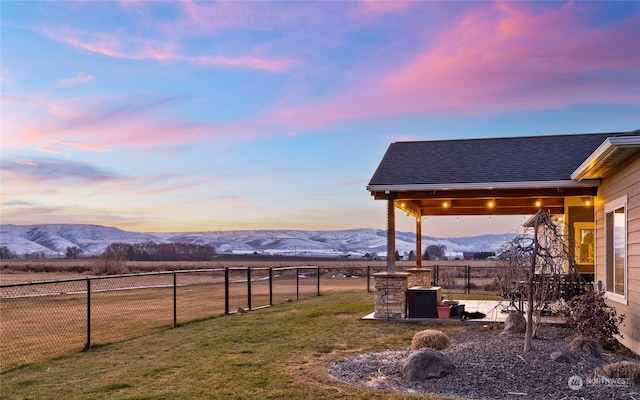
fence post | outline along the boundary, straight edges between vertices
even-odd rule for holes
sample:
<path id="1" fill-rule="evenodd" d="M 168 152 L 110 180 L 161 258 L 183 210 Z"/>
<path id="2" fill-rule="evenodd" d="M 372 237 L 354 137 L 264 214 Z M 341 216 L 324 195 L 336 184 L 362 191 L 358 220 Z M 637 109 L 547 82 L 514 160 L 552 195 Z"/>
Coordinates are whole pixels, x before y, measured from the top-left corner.
<path id="1" fill-rule="evenodd" d="M 91 279 L 87 277 L 87 337 L 85 347 L 85 349 L 89 349 L 91 346 Z"/>
<path id="2" fill-rule="evenodd" d="M 296 275 L 296 300 L 299 300 L 299 269 L 296 267 L 295 271 Z"/>
<path id="3" fill-rule="evenodd" d="M 466 275 L 465 293 L 469 294 L 471 290 L 470 283 L 471 285 L 471 278 L 470 269 L 470 265 L 466 265 L 465 271 Z"/>
<path id="4" fill-rule="evenodd" d="M 224 279 L 225 299 L 225 315 L 229 315 L 229 268 L 225 266 L 224 271 Z"/>
<path id="5" fill-rule="evenodd" d="M 175 269 L 173 272 L 173 328 L 177 328 L 177 275 Z"/>
<path id="6" fill-rule="evenodd" d="M 251 293 L 251 267 L 247 267 L 247 302 L 248 310 L 252 310 Z"/>
<path id="7" fill-rule="evenodd" d="M 320 296 L 320 267 L 318 266 L 316 266 L 317 270 L 317 296 Z"/>
<path id="8" fill-rule="evenodd" d="M 269 271 L 269 305 L 272 306 L 273 304 L 273 269 L 271 266 L 268 271 Z"/>

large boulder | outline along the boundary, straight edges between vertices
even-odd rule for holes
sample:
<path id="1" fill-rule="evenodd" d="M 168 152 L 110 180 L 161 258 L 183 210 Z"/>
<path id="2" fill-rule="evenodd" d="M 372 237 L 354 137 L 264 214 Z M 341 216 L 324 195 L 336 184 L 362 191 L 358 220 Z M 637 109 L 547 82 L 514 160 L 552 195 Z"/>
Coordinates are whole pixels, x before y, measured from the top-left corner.
<path id="1" fill-rule="evenodd" d="M 417 381 L 433 378 L 440 378 L 446 376 L 454 369 L 454 365 L 446 355 L 438 351 L 428 348 L 424 348 L 412 353 L 405 362 L 402 369 L 402 374 L 405 379 Z"/>
<path id="2" fill-rule="evenodd" d="M 525 333 L 526 329 L 526 321 L 524 317 L 521 313 L 517 312 L 512 312 L 506 317 L 504 328 L 502 334 L 514 334 Z"/>

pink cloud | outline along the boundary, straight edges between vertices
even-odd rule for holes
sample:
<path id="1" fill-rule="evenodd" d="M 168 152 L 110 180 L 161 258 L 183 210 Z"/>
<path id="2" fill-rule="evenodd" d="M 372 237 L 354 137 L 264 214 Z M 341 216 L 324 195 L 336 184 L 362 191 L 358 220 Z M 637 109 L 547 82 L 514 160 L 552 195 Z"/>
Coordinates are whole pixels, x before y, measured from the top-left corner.
<path id="1" fill-rule="evenodd" d="M 36 94 L 20 97 L 2 97 L 3 117 L 2 122 L 4 147 L 29 147 L 53 154 L 63 154 L 73 150 L 101 152 L 119 148 L 172 148 L 174 152 L 177 145 L 199 142 L 210 142 L 222 147 L 241 141 L 255 140 L 259 133 L 270 132 L 263 120 L 242 120 L 226 122 L 220 125 L 202 120 L 186 119 L 175 111 L 180 103 L 191 98 L 187 96 L 165 95 L 153 93 L 138 93 L 121 96 L 81 97 L 62 99 L 51 99 L 49 94 Z"/>
<path id="2" fill-rule="evenodd" d="M 189 0 L 181 1 L 184 11 L 184 20 L 165 26 L 165 30 L 177 35 L 199 35 L 205 33 L 210 33 L 228 29 L 251 27 L 253 29 L 266 29 L 276 26 L 282 26 L 300 23 L 302 21 L 308 22 L 316 20 L 323 5 L 310 2 L 298 3 L 256 2 L 201 2 Z"/>
<path id="3" fill-rule="evenodd" d="M 181 62 L 185 62 L 207 67 L 240 68 L 256 69 L 271 72 L 283 72 L 289 69 L 295 64 L 292 60 L 284 59 L 273 59 L 250 56 L 229 57 L 221 56 L 209 56 L 205 55 L 195 56 L 180 54 L 176 44 L 164 42 L 127 37 L 126 39 L 117 34 L 93 33 L 75 30 L 70 30 L 55 32 L 50 29 L 42 30 L 49 38 L 86 51 L 109 57 L 136 60 L 147 60 Z"/>
<path id="4" fill-rule="evenodd" d="M 362 11 L 366 13 L 377 14 L 399 13 L 405 11 L 412 6 L 414 2 L 408 1 L 389 1 L 369 0 L 365 0 L 360 3 Z"/>
<path id="5" fill-rule="evenodd" d="M 316 103 L 277 111 L 271 118 L 309 127 L 318 126 L 338 120 L 373 118 L 392 115 L 446 113 L 491 113 L 504 110 L 558 108 L 581 104 L 607 103 L 622 104 L 637 104 L 640 98 L 636 88 L 640 80 L 640 52 L 637 47 L 640 19 L 637 14 L 612 26 L 588 26 L 587 20 L 594 11 L 587 5 L 569 3 L 560 8 L 548 7 L 529 8 L 523 3 L 484 4 L 480 7 L 474 7 L 451 24 L 450 28 L 428 41 L 416 55 L 406 60 L 395 60 L 389 66 L 362 72 L 358 82 L 365 82 L 360 86 L 347 89 Z"/>
<path id="6" fill-rule="evenodd" d="M 541 14 L 535 14 L 520 5 L 498 4 L 497 11 L 484 8 L 466 17 L 450 31 L 440 37 L 437 46 L 422 53 L 394 74 L 384 80 L 381 89 L 392 94 L 401 95 L 409 94 L 408 98 L 419 105 L 440 108 L 468 109 L 507 108 L 549 107 L 575 100 L 582 102 L 581 93 L 594 93 L 593 83 L 600 84 L 597 76 L 590 77 L 591 73 L 614 68 L 637 69 L 640 65 L 640 55 L 636 48 L 638 18 L 631 19 L 617 29 L 605 30 L 586 26 L 574 6 L 555 10 L 547 10 Z M 597 100 L 603 100 L 602 95 L 611 97 L 605 101 L 626 102 L 632 100 L 614 87 L 612 93 L 602 93 Z"/>
<path id="7" fill-rule="evenodd" d="M 53 154 L 60 154 L 61 152 L 58 147 L 64 146 L 68 146 L 79 150 L 95 152 L 104 152 L 107 150 L 103 147 L 95 146 L 86 143 L 70 141 L 61 141 L 57 142 L 51 142 L 38 150 Z"/>
<path id="8" fill-rule="evenodd" d="M 91 75 L 84 72 L 79 72 L 75 77 L 62 79 L 57 82 L 56 85 L 58 87 L 62 87 L 84 83 L 88 82 L 94 79 L 95 78 Z"/>
<path id="9" fill-rule="evenodd" d="M 135 184 L 136 192 L 140 194 L 156 196 L 159 195 L 180 194 L 186 192 L 191 191 L 198 186 L 210 184 L 218 180 L 214 177 L 203 177 L 189 178 L 178 176 L 176 177 L 166 177 L 162 179 L 144 177 Z M 179 178 L 173 182 L 174 178 Z M 164 182 L 168 180 L 170 182 Z"/>

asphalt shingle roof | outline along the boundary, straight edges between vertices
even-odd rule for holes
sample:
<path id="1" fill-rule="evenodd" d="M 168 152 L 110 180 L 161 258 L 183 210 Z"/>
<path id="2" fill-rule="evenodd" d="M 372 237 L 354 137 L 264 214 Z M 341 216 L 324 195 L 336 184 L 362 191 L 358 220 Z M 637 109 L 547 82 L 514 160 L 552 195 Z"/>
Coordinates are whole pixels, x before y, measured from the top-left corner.
<path id="1" fill-rule="evenodd" d="M 640 136 L 640 129 L 632 132 L 515 137 L 501 138 L 397 142 L 390 145 L 368 185 L 403 185 L 424 184 L 439 185 L 473 183 L 558 181 L 571 180 L 570 175 L 593 151 L 609 137 L 618 136 Z"/>

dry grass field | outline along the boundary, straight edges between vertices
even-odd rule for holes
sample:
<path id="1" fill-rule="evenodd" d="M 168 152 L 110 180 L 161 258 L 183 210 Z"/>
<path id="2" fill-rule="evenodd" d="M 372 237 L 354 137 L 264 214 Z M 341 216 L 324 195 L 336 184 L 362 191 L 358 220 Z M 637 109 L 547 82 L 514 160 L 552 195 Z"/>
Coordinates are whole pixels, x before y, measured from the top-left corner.
<path id="1" fill-rule="evenodd" d="M 187 262 L 126 262 L 126 268 L 130 273 L 179 270 L 221 268 L 227 267 L 232 268 L 268 268 L 293 267 L 309 265 L 332 269 L 352 269 L 363 271 L 369 266 L 376 271 L 382 271 L 386 269 L 386 261 L 369 261 L 353 259 L 306 259 L 298 257 L 263 257 L 246 256 L 240 257 L 226 258 L 215 261 Z M 8 260 L 0 260 L 0 284 L 48 280 L 81 278 L 95 275 L 100 263 L 98 259 L 81 259 L 75 260 L 63 259 L 25 260 L 12 259 Z M 463 261 L 423 261 L 422 265 L 427 268 L 436 265 L 456 266 L 489 267 L 493 265 L 491 261 Z M 416 266 L 415 261 L 396 261 L 396 269 L 412 268 Z"/>

